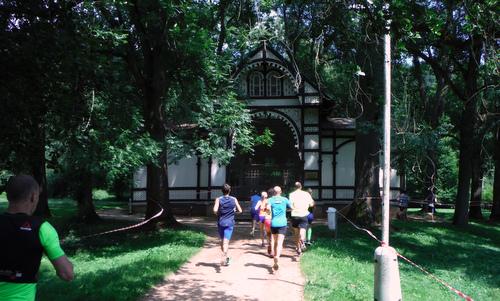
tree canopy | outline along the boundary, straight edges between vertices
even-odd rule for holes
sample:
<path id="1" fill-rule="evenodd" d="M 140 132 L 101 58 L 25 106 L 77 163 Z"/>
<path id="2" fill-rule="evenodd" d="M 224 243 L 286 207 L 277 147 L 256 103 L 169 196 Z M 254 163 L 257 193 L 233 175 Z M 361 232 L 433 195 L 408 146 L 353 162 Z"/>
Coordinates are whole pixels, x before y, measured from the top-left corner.
<path id="1" fill-rule="evenodd" d="M 148 217 L 154 214 L 157 201 L 169 208 L 168 164 L 186 156 L 196 156 L 228 162 L 237 150 L 250 151 L 255 143 L 270 142 L 256 137 L 247 108 L 237 97 L 231 76 L 233 69 L 245 54 L 263 41 L 279 49 L 300 73 L 314 80 L 320 90 L 335 100 L 326 115 L 356 119 L 356 190 L 351 214 L 360 221 L 375 222 L 380 188 L 378 183 L 383 91 L 383 54 L 381 41 L 387 16 L 392 21 L 390 31 L 393 38 L 393 106 L 394 164 L 406 178 L 406 187 L 416 198 L 434 190 L 440 200 L 455 205 L 454 224 L 466 224 L 469 217 L 481 218 L 481 203 L 493 202 L 492 220 L 499 220 L 498 163 L 499 99 L 498 90 L 498 12 L 495 1 L 391 1 L 388 13 L 383 12 L 383 1 L 316 1 L 312 0 L 226 1 L 83 1 L 10 1 L 0 2 L 0 64 L 3 68 L 0 87 L 0 131 L 1 135 L 0 184 L 12 173 L 32 173 L 45 189 L 38 214 L 50 214 L 47 204 L 47 170 L 63 176 L 67 194 L 72 192 L 79 204 L 81 220 L 96 218 L 92 203 L 92 187 L 126 183 L 138 166 L 148 165 Z M 170 210 L 166 210 L 163 221 L 176 223 Z M 234 144 L 228 147 L 228 136 Z"/>

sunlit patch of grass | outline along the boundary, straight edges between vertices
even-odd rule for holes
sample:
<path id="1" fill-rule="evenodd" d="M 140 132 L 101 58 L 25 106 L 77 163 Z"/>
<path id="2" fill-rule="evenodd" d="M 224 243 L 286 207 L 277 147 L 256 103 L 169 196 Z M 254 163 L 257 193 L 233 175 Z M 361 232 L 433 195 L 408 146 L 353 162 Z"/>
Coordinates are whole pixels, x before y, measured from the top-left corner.
<path id="1" fill-rule="evenodd" d="M 500 252 L 500 227 L 485 223 L 472 222 L 466 227 L 456 227 L 448 223 L 436 223 L 412 221 L 408 222 L 393 221 L 390 244 L 402 254 L 408 257 L 434 274 L 477 300 L 500 300 L 500 269 L 498 263 Z M 374 270 L 373 255 L 378 243 L 364 233 L 354 229 L 349 224 L 341 223 L 339 237 L 335 240 L 325 226 L 314 227 L 314 231 L 318 238 L 301 259 L 301 266 L 306 276 L 305 296 L 307 300 L 373 300 L 373 284 Z M 462 300 L 462 299 L 417 269 L 399 259 L 401 282 L 404 300 Z M 439 215 L 446 219 L 452 218 L 452 212 L 440 210 Z M 376 230 L 375 235 L 380 236 Z"/>
<path id="2" fill-rule="evenodd" d="M 147 292 L 150 288 L 164 279 L 165 275 L 175 271 L 202 247 L 205 238 L 204 234 L 194 231 L 184 230 L 128 231 L 81 239 L 84 236 L 130 225 L 134 222 L 119 220 L 103 220 L 89 225 L 76 222 L 76 202 L 71 199 L 50 199 L 49 204 L 53 216 L 47 220 L 58 230 L 60 237 L 63 241 L 62 247 L 74 265 L 75 271 L 75 280 L 69 283 L 58 279 L 51 264 L 45 257 L 42 261 L 38 291 L 37 300 L 66 301 L 87 300 L 136 300 Z M 121 208 L 127 204 L 105 200 L 101 200 L 96 203 L 96 209 Z M 6 200 L 0 196 L 0 213 L 6 208 Z"/>
<path id="3" fill-rule="evenodd" d="M 73 282 L 67 283 L 57 279 L 49 262 L 45 258 L 42 263 L 39 287 L 39 300 L 135 300 L 163 279 L 165 275 L 175 271 L 195 253 L 199 250 L 204 241 L 204 234 L 188 231 L 161 230 L 153 232 L 141 232 L 116 235 L 107 237 L 96 238 L 91 241 L 84 241 L 82 245 L 70 246 L 68 254 L 74 264 L 76 277 Z"/>

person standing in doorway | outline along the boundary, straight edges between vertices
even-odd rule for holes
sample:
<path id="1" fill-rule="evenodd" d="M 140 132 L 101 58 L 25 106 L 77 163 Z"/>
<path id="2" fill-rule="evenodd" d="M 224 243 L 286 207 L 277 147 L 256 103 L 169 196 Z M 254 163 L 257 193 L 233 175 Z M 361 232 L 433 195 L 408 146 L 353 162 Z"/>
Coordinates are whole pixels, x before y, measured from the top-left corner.
<path id="1" fill-rule="evenodd" d="M 0 301 L 31 301 L 35 300 L 38 273 L 43 253 L 47 256 L 54 267 L 59 278 L 66 281 L 71 281 L 74 277 L 73 266 L 61 248 L 57 232 L 49 223 L 38 217 L 32 216 L 37 206 L 40 190 L 39 185 L 33 177 L 26 175 L 19 175 L 10 178 L 7 184 L 6 191 L 8 202 L 8 208 L 0 217 L 0 240 L 3 244 L 0 248 Z"/>
<path id="2" fill-rule="evenodd" d="M 273 237 L 274 247 L 274 262 L 273 269 L 276 271 L 279 267 L 279 260 L 282 252 L 284 239 L 287 229 L 286 208 L 293 208 L 290 201 L 286 197 L 281 196 L 282 192 L 281 187 L 275 185 L 274 190 L 276 195 L 269 199 L 269 206 L 271 210 L 272 215 L 271 224 L 271 232 Z"/>
<path id="3" fill-rule="evenodd" d="M 220 240 L 221 252 L 222 252 L 221 259 L 221 266 L 228 266 L 230 263 L 230 257 L 228 257 L 228 250 L 229 244 L 234 228 L 235 221 L 234 216 L 236 211 L 241 213 L 242 211 L 237 199 L 234 197 L 230 196 L 231 188 L 229 184 L 224 184 L 222 190 L 223 195 L 215 199 L 215 203 L 213 209 L 214 214 L 218 215 L 218 221 L 217 223 Z"/>
<path id="4" fill-rule="evenodd" d="M 294 232 L 297 255 L 301 255 L 306 248 L 304 242 L 306 238 L 306 230 L 308 226 L 308 221 L 307 217 L 309 213 L 308 209 L 314 205 L 314 202 L 311 196 L 308 192 L 302 190 L 302 185 L 300 182 L 296 182 L 295 185 L 296 190 L 291 193 L 289 197 L 292 204 L 293 208 L 291 215 L 292 219 L 292 225 Z"/>
<path id="5" fill-rule="evenodd" d="M 257 192 L 257 190 L 253 190 L 253 194 L 250 198 L 250 213 L 252 221 L 252 228 L 250 234 L 250 235 L 254 236 L 256 224 L 259 222 L 259 212 L 257 208 L 257 204 L 262 198 Z"/>

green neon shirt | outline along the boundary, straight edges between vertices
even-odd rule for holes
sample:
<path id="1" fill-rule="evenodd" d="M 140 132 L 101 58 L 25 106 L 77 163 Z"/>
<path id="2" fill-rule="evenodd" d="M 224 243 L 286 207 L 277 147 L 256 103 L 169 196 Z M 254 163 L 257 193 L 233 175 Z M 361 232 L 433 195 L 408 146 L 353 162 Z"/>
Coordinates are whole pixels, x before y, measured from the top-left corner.
<path id="1" fill-rule="evenodd" d="M 0 300 L 5 301 L 31 301 L 35 300 L 36 290 L 36 283 L 18 283 L 0 282 Z M 44 222 L 41 226 L 39 232 L 39 237 L 45 253 L 50 260 L 54 260 L 66 254 L 61 249 L 57 232 L 48 222 Z"/>

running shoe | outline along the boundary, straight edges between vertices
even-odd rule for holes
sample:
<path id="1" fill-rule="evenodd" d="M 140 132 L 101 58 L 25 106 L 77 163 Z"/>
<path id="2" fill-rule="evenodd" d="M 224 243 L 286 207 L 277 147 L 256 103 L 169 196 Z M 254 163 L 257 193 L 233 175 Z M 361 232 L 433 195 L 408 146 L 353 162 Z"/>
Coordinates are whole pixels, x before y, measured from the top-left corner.
<path id="1" fill-rule="evenodd" d="M 230 257 L 226 257 L 225 264 L 225 266 L 229 266 L 230 264 L 231 258 Z"/>
<path id="2" fill-rule="evenodd" d="M 278 260 L 277 258 L 274 258 L 274 263 L 273 268 L 275 271 L 279 269 Z"/>

